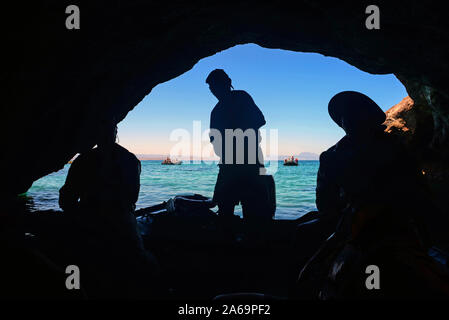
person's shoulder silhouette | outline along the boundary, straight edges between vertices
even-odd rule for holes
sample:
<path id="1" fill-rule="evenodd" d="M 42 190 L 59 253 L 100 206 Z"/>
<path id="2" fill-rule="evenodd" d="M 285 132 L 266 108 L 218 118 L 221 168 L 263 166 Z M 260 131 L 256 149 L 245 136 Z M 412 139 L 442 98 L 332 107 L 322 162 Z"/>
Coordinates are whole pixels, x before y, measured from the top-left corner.
<path id="1" fill-rule="evenodd" d="M 257 130 L 261 127 L 266 124 L 266 122 L 263 114 L 259 108 L 254 101 L 250 94 L 243 90 L 232 90 L 233 101 L 234 106 L 237 110 L 236 109 L 236 113 L 240 115 L 239 120 L 241 128 L 244 129 L 253 128 L 251 129 Z"/>

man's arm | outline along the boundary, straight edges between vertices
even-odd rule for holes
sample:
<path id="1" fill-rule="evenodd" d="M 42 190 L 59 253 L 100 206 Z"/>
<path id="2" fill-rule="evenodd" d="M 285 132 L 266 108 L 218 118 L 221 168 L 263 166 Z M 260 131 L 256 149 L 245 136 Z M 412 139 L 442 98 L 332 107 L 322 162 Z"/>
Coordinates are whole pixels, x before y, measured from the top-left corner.
<path id="1" fill-rule="evenodd" d="M 211 114 L 210 121 L 210 130 L 209 135 L 210 141 L 213 147 L 214 152 L 217 156 L 221 158 L 223 152 L 222 147 L 223 139 L 221 131 L 219 129 L 219 123 L 216 114 L 215 109 L 214 109 Z"/>
<path id="2" fill-rule="evenodd" d="M 67 211 L 77 208 L 80 193 L 79 186 L 80 182 L 79 182 L 81 170 L 81 155 L 74 160 L 69 169 L 67 177 L 64 185 L 59 191 L 59 205 L 62 210 Z"/>
<path id="3" fill-rule="evenodd" d="M 133 195 L 134 205 L 137 203 L 140 190 L 140 183 L 141 167 L 141 163 L 136 157 L 136 167 L 134 179 L 135 179 L 134 187 L 134 191 Z"/>
<path id="4" fill-rule="evenodd" d="M 212 143 L 214 140 L 213 130 L 217 128 L 216 125 L 217 125 L 216 123 L 215 114 L 214 110 L 212 110 L 210 117 L 210 133 L 209 131 L 210 142 Z"/>

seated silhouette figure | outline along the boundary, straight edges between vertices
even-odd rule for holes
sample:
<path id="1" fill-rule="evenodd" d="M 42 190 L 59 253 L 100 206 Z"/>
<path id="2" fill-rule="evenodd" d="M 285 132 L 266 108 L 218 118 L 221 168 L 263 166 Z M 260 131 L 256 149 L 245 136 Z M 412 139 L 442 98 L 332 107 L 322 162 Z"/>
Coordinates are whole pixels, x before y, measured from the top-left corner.
<path id="1" fill-rule="evenodd" d="M 139 195 L 141 166 L 139 160 L 130 152 L 115 142 L 117 129 L 114 119 L 108 118 L 101 122 L 97 142 L 97 147 L 79 155 L 71 165 L 64 185 L 60 190 L 59 204 L 62 209 L 80 225 L 83 234 L 79 235 L 79 245 L 85 249 L 81 255 L 87 265 L 86 269 L 94 267 L 92 274 L 102 273 L 104 281 L 94 280 L 100 286 L 102 291 L 98 293 L 99 297 L 144 297 L 151 292 L 154 283 L 150 284 L 151 273 L 157 269 L 152 257 L 145 251 L 142 240 L 138 232 L 136 220 L 134 215 L 135 205 Z M 107 275 L 115 279 L 107 279 Z"/>
<path id="2" fill-rule="evenodd" d="M 231 78 L 221 69 L 215 69 L 208 76 L 206 80 L 211 92 L 219 100 L 211 112 L 210 123 L 210 139 L 216 154 L 220 157 L 219 168 L 213 199 L 218 205 L 220 216 L 227 217 L 233 216 L 235 204 L 241 203 L 244 219 L 253 221 L 268 220 L 273 217 L 275 208 L 274 191 L 274 181 L 271 176 L 265 175 L 263 155 L 260 146 L 260 134 L 259 130 L 266 122 L 262 113 L 248 93 L 241 90 L 233 90 Z"/>
<path id="3" fill-rule="evenodd" d="M 117 133 L 117 129 L 114 121 L 107 119 L 101 125 L 96 147 L 78 156 L 71 165 L 64 185 L 60 190 L 59 204 L 64 211 L 71 212 L 76 211 L 76 215 L 88 215 L 87 219 L 101 218 L 104 223 L 116 224 L 120 232 L 135 230 L 135 219 L 133 215 L 140 188 L 140 172 L 141 168 L 140 161 L 130 152 L 115 142 Z"/>
<path id="4" fill-rule="evenodd" d="M 441 296 L 449 288 L 427 255 L 428 239 L 421 215 L 426 213 L 423 201 L 425 194 L 413 159 L 393 137 L 384 132 L 385 114 L 375 102 L 365 95 L 358 92 L 346 91 L 333 96 L 328 105 L 329 113 L 334 122 L 342 128 L 346 134 L 339 142 L 320 155 L 320 165 L 317 178 L 316 205 L 322 217 L 338 223 L 334 228 L 335 233 L 307 264 L 301 273 L 299 284 L 307 288 L 307 282 L 314 278 L 316 293 L 321 299 L 377 297 L 423 297 L 429 295 Z M 380 267 L 381 290 L 366 290 L 366 268 L 369 264 Z"/>

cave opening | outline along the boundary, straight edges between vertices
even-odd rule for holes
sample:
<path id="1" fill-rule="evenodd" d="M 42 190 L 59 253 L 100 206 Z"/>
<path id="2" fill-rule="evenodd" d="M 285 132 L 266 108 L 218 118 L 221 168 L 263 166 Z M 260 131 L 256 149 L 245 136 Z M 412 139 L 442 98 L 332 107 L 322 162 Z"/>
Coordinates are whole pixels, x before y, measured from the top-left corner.
<path id="1" fill-rule="evenodd" d="M 337 142 L 343 135 L 343 131 L 332 122 L 327 112 L 327 104 L 331 97 L 340 91 L 353 90 L 362 92 L 373 98 L 386 111 L 408 95 L 401 82 L 393 74 L 375 75 L 362 71 L 339 59 L 314 53 L 302 53 L 278 49 L 267 49 L 254 44 L 236 46 L 200 60 L 192 69 L 173 79 L 158 85 L 140 102 L 136 105 L 118 125 L 118 143 L 136 155 L 142 162 L 141 188 L 137 208 L 147 207 L 167 200 L 177 194 L 193 192 L 211 197 L 217 174 L 216 159 L 206 147 L 210 144 L 203 139 L 198 155 L 192 143 L 186 147 L 190 152 L 181 156 L 184 162 L 182 166 L 168 168 L 159 164 L 180 143 L 173 131 L 184 129 L 192 139 L 195 125 L 203 136 L 209 125 L 210 112 L 216 103 L 205 82 L 208 73 L 215 68 L 222 68 L 231 76 L 235 89 L 245 90 L 250 94 L 265 116 L 267 123 L 264 127 L 267 132 L 266 143 L 261 145 L 267 161 L 267 167 L 272 169 L 277 188 L 277 219 L 295 219 L 306 213 L 315 209 L 315 188 L 319 154 Z M 35 181 L 27 194 L 33 210 L 58 209 L 58 190 L 63 184 L 70 165 L 68 163 L 63 169 Z M 278 167 L 271 166 L 271 161 L 281 160 L 291 155 L 298 156 L 301 164 L 297 170 L 285 168 L 278 162 Z M 270 130 L 277 130 L 277 150 L 271 150 Z M 241 206 L 237 206 L 236 213 L 241 215 Z"/>
<path id="2" fill-rule="evenodd" d="M 407 101 L 394 114 L 393 127 L 408 149 L 418 160 L 429 188 L 438 201 L 441 212 L 427 207 L 421 210 L 425 219 L 433 224 L 437 244 L 448 251 L 447 231 L 449 174 L 448 165 L 449 97 L 447 93 L 448 73 L 447 19 L 442 6 L 414 0 L 405 6 L 390 2 L 381 3 L 381 29 L 369 30 L 365 27 L 366 3 L 297 1 L 293 4 L 265 3 L 246 1 L 237 4 L 204 2 L 191 3 L 139 1 L 82 3 L 81 30 L 67 30 L 64 26 L 64 2 L 50 0 L 43 5 L 36 3 L 24 10 L 21 3 L 5 7 L 8 17 L 16 20 L 10 27 L 6 40 L 9 58 L 5 60 L 5 92 L 2 137 L 12 137 L 4 141 L 1 165 L 4 169 L 4 184 L 8 187 L 7 200 L 29 189 L 35 183 L 28 193 L 45 190 L 50 185 L 56 193 L 42 192 L 42 200 L 57 206 L 57 191 L 65 178 L 66 163 L 76 154 L 93 148 L 98 134 L 98 118 L 109 111 L 122 120 L 119 135 L 121 145 L 127 142 L 126 126 L 138 130 L 137 124 L 129 125 L 134 116 L 143 120 L 145 128 L 186 118 L 189 123 L 176 126 L 190 130 L 194 116 L 189 112 L 190 118 L 180 116 L 189 109 L 169 108 L 169 119 L 164 121 L 154 113 L 147 119 L 138 113 L 155 108 L 134 107 L 153 90 L 147 99 L 153 102 L 159 89 L 186 76 L 186 72 L 202 59 L 238 44 L 255 43 L 266 48 L 279 48 L 296 52 L 313 52 L 340 59 L 361 70 L 379 75 L 394 74 L 407 89 L 407 93 L 388 102 L 382 102 L 377 95 L 359 88 L 386 109 L 394 105 L 408 94 L 413 102 Z M 285 266 L 299 250 L 286 250 L 287 232 L 282 231 L 277 234 L 285 238 L 278 243 L 281 250 L 270 255 L 260 254 L 260 260 L 254 259 L 254 250 L 239 251 L 237 256 L 223 256 L 221 251 L 191 246 L 190 251 L 183 238 L 176 237 L 176 245 L 170 245 L 166 265 L 173 276 L 169 282 L 176 284 L 175 295 L 179 297 L 213 297 L 224 292 L 253 291 L 285 296 L 287 285 L 297 280 L 298 271 L 289 279 Z M 30 291 L 28 280 L 37 281 L 31 294 L 41 297 L 42 288 L 52 288 L 47 276 L 32 266 L 41 266 L 40 261 L 17 259 L 16 251 L 3 260 L 12 272 L 2 272 L 20 296 Z M 275 125 L 276 116 L 270 115 L 269 100 L 262 99 L 257 89 L 244 82 L 245 78 L 222 65 L 229 72 L 237 88 L 248 91 L 267 115 L 268 125 Z M 284 108 L 285 104 L 277 104 L 278 115 L 287 116 L 299 126 L 317 125 L 300 110 L 303 105 L 313 109 L 306 101 L 289 110 Z M 278 86 L 284 81 L 270 79 L 276 83 L 269 85 L 262 72 L 256 76 L 265 81 L 266 93 L 284 93 L 306 88 L 307 79 L 290 89 Z M 177 225 L 159 229 L 165 240 L 183 233 L 190 237 L 194 233 L 182 222 Z M 215 102 L 208 91 L 202 74 L 195 83 L 202 88 L 201 96 L 211 100 L 201 106 L 201 115 L 207 115 Z M 67 252 L 62 240 L 67 231 L 49 226 L 58 236 L 48 243 L 57 247 L 57 258 Z M 400 297 L 417 283 L 398 269 L 407 280 L 395 296 Z M 38 185 L 46 179 L 38 179 L 60 169 L 50 176 L 59 176 L 61 184 Z M 9 214 L 20 217 L 15 206 L 10 210 L 6 202 L 7 232 L 10 224 Z M 294 127 L 291 139 L 296 146 L 309 139 L 294 136 L 298 131 Z M 283 142 L 286 120 L 279 119 L 280 138 Z M 408 204 L 408 196 L 395 199 L 396 205 Z M 240 261 L 248 267 L 236 270 L 235 261 Z M 161 241 L 161 253 L 166 253 L 167 241 Z M 347 89 L 356 90 L 364 81 L 359 81 Z M 9 232 L 5 236 L 8 243 L 16 242 Z M 181 107 L 187 100 L 187 90 L 180 100 Z M 328 143 L 333 144 L 342 133 L 338 132 Z M 178 176 L 178 181 L 186 183 L 187 175 Z M 338 128 L 330 121 L 324 129 Z M 307 239 L 304 243 L 310 249 L 314 241 Z M 156 137 L 150 134 L 151 145 L 156 145 Z M 304 150 L 286 149 L 290 154 Z M 328 99 L 323 99 L 321 106 L 325 109 Z M 322 119 L 329 119 L 324 109 Z M 274 225 L 280 225 L 285 221 L 276 221 Z M 312 255 L 303 253 L 301 259 Z M 392 182 L 385 178 L 386 185 Z"/>

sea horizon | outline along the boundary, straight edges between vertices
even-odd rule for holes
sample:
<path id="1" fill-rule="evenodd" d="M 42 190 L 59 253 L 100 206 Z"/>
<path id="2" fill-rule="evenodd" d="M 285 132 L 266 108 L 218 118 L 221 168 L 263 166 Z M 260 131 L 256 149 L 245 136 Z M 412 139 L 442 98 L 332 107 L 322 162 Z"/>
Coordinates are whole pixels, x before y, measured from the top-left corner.
<path id="1" fill-rule="evenodd" d="M 302 152 L 298 153 L 295 153 L 283 155 L 279 155 L 271 159 L 270 157 L 266 157 L 266 159 L 272 161 L 277 161 L 275 160 L 281 161 L 292 156 L 300 161 L 311 160 L 319 160 L 319 154 L 311 152 Z M 163 160 L 172 155 L 168 154 L 148 154 L 134 153 L 137 158 L 142 161 L 147 160 Z M 189 160 L 194 161 L 200 160 L 205 161 L 216 161 L 220 158 L 216 157 L 210 157 L 188 156 L 172 156 L 180 160 L 187 161 Z"/>

